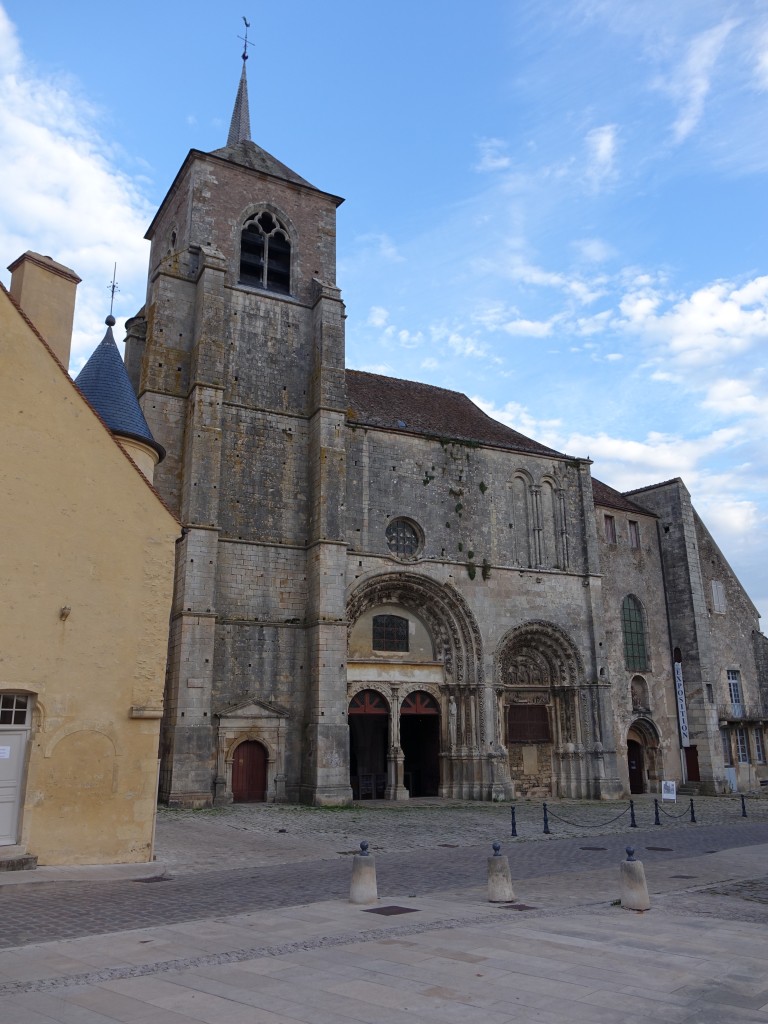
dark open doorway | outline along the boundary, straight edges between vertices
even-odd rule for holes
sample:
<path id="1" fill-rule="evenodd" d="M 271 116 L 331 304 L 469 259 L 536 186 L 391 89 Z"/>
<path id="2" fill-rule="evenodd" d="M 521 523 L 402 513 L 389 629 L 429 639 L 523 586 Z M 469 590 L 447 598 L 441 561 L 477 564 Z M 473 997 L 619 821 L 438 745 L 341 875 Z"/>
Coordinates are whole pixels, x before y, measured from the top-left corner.
<path id="1" fill-rule="evenodd" d="M 643 747 L 637 740 L 627 740 L 627 749 L 630 792 L 633 794 L 639 794 L 645 792 L 645 783 L 644 764 Z"/>
<path id="2" fill-rule="evenodd" d="M 348 719 L 350 734 L 350 781 L 354 799 L 380 799 L 384 797 L 386 786 L 386 759 L 388 738 L 389 708 L 384 698 L 377 691 L 367 690 L 356 695 L 349 704 Z"/>
<path id="3" fill-rule="evenodd" d="M 439 786 L 440 717 L 438 704 L 428 693 L 417 691 L 407 696 L 401 706 L 400 729 L 400 745 L 404 755 L 404 783 L 411 797 L 438 796 Z"/>

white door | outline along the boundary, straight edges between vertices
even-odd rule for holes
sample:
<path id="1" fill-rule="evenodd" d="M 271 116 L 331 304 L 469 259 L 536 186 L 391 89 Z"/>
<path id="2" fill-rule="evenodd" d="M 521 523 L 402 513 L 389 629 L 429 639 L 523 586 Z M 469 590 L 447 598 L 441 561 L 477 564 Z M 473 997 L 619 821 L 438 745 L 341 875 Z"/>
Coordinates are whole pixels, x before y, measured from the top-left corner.
<path id="1" fill-rule="evenodd" d="M 10 730 L 0 729 L 0 846 L 15 845 L 18 841 L 18 819 L 27 739 L 28 735 L 27 730 Z"/>

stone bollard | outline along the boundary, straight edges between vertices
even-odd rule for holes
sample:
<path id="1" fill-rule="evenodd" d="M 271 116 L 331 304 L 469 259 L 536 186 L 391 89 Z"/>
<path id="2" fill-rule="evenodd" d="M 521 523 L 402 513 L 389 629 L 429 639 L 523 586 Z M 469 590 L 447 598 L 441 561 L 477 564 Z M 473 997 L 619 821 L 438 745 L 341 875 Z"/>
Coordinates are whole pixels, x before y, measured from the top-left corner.
<path id="1" fill-rule="evenodd" d="M 510 902 L 516 899 L 513 890 L 508 857 L 500 854 L 501 844 L 497 841 L 492 844 L 494 855 L 488 858 L 488 902 Z"/>
<path id="2" fill-rule="evenodd" d="M 620 863 L 621 901 L 621 906 L 626 909 L 644 911 L 650 909 L 650 901 L 642 862 L 635 859 L 634 854 L 634 848 L 626 846 L 627 860 Z"/>
<path id="3" fill-rule="evenodd" d="M 369 843 L 366 841 L 361 841 L 360 846 L 360 853 L 353 856 L 353 864 L 349 898 L 349 902 L 355 904 L 370 904 L 378 901 L 375 862 L 375 858 L 368 853 Z"/>

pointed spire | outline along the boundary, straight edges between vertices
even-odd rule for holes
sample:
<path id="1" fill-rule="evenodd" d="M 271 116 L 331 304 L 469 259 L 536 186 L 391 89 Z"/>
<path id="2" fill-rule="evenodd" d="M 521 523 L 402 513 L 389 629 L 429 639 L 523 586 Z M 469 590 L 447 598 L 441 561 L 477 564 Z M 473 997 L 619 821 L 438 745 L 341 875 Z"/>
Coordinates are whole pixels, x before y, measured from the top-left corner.
<path id="1" fill-rule="evenodd" d="M 102 341 L 92 354 L 75 381 L 77 387 L 115 435 L 135 439 L 154 449 L 162 460 L 166 451 L 154 439 L 144 417 L 113 336 L 112 328 L 116 322 L 111 312 L 106 319 L 107 330 Z"/>
<path id="2" fill-rule="evenodd" d="M 242 38 L 244 42 L 242 57 L 242 70 L 227 140 L 227 147 L 234 146 L 243 141 L 251 141 L 246 69 L 246 62 L 248 58 L 247 45 L 253 45 L 248 42 L 247 34 L 250 24 L 244 16 L 245 34 Z"/>

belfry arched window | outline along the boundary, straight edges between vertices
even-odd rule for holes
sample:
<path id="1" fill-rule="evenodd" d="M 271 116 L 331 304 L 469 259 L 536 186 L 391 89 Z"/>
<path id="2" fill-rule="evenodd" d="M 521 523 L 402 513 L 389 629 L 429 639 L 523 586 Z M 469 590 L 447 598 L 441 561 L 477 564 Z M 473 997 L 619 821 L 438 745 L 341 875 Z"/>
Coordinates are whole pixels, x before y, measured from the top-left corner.
<path id="1" fill-rule="evenodd" d="M 648 661 L 643 604 L 633 595 L 627 595 L 622 602 L 621 613 L 622 630 L 624 642 L 625 663 L 627 670 L 642 671 L 648 670 Z"/>
<path id="2" fill-rule="evenodd" d="M 290 294 L 290 277 L 291 247 L 288 233 L 283 223 L 269 211 L 261 211 L 254 214 L 245 221 L 241 237 L 240 274 L 240 283 L 264 288 L 270 291 L 286 294 Z"/>

